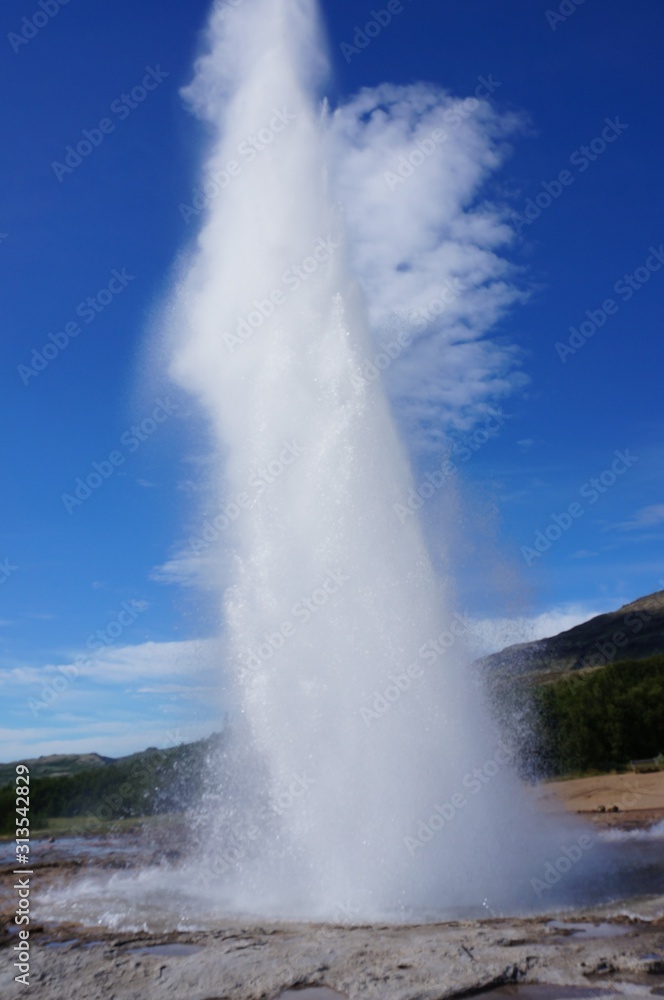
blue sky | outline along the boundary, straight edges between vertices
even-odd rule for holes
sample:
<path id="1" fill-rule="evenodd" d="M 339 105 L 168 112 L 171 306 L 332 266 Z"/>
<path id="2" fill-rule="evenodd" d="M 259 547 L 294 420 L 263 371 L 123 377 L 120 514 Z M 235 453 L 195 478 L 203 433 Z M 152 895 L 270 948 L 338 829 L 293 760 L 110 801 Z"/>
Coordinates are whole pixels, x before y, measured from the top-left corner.
<path id="1" fill-rule="evenodd" d="M 191 514 L 187 485 L 198 476 L 194 418 L 185 403 L 151 380 L 143 343 L 177 255 L 194 234 L 178 207 L 191 201 L 202 153 L 202 129 L 183 104 L 178 89 L 189 81 L 208 5 L 195 1 L 183 6 L 101 0 L 94 5 L 6 1 L 2 13 L 3 136 L 0 265 L 4 281 L 3 476 L 0 552 L 1 758 L 71 749 L 119 753 L 203 734 L 214 728 L 220 708 L 205 698 L 216 664 L 208 639 L 214 634 L 213 596 L 159 579 Z M 456 561 L 461 607 L 480 621 L 515 619 L 514 637 L 558 631 L 563 625 L 663 587 L 664 471 L 661 459 L 661 306 L 664 289 L 664 222 L 661 205 L 663 8 L 653 0 L 628 9 L 623 2 L 588 0 L 561 17 L 556 4 L 465 0 L 394 2 L 392 17 L 363 48 L 363 29 L 384 6 L 323 0 L 333 72 L 328 91 L 334 107 L 365 87 L 428 81 L 463 99 L 489 80 L 496 114 L 514 117 L 500 159 L 476 197 L 499 205 L 513 232 L 502 252 L 521 298 L 499 317 L 489 336 L 497 346 L 507 345 L 521 374 L 492 403 L 499 416 L 485 442 L 482 420 L 459 425 L 454 435 L 461 478 Z M 100 484 L 78 503 L 62 499 L 92 472 Z M 416 484 L 443 458 L 430 452 L 415 459 Z M 65 151 L 87 137 L 91 151 L 77 163 Z M 437 506 L 423 511 L 433 535 Z"/>

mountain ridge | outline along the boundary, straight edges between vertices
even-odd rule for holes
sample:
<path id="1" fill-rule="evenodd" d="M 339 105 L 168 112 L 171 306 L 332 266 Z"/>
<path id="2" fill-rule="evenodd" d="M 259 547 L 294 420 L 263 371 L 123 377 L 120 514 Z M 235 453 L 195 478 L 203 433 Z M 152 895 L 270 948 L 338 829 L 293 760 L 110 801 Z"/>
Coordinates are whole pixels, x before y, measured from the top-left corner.
<path id="1" fill-rule="evenodd" d="M 65 777 L 96 768 L 103 768 L 117 764 L 125 764 L 134 759 L 138 759 L 155 752 L 156 748 L 150 747 L 145 750 L 117 758 L 102 755 L 95 752 L 91 752 L 80 754 L 56 754 L 44 755 L 33 758 L 22 758 L 16 761 L 8 762 L 0 762 L 0 786 L 14 781 L 16 765 L 20 763 L 28 766 L 33 779 L 48 777 Z"/>
<path id="2" fill-rule="evenodd" d="M 664 651 L 664 589 L 636 599 L 611 612 L 606 612 L 554 636 L 509 646 L 500 651 L 481 658 L 478 662 L 479 667 L 493 675 L 530 675 L 540 680 L 581 670 L 596 669 L 616 661 L 644 659 Z"/>

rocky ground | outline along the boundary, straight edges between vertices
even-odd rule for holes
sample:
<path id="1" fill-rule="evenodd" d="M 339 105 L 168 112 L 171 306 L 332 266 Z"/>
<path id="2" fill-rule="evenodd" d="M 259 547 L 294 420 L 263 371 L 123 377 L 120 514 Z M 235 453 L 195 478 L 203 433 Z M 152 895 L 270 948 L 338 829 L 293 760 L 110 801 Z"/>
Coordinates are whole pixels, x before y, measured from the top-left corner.
<path id="1" fill-rule="evenodd" d="M 207 932 L 162 935 L 105 933 L 62 925 L 56 929 L 32 930 L 30 988 L 15 985 L 6 946 L 0 976 L 0 995 L 6 999 L 30 991 L 41 1000 L 168 1000 L 271 1000 L 287 987 L 327 985 L 352 1000 L 440 1000 L 482 992 L 505 983 L 547 983 L 592 987 L 597 996 L 606 990 L 626 995 L 652 996 L 652 989 L 664 988 L 664 924 L 623 923 L 624 934 L 606 937 L 577 930 L 555 928 L 545 918 L 530 920 L 493 920 L 417 926 L 320 926 L 305 924 L 226 924 Z"/>
<path id="2" fill-rule="evenodd" d="M 17 940 L 13 864 L 0 869 L 3 886 L 0 897 L 0 998 L 30 995 L 45 1000 L 273 1000 L 288 988 L 328 986 L 349 1000 L 435 1000 L 491 992 L 503 984 L 525 984 L 515 995 L 530 1000 L 527 984 L 585 987 L 584 996 L 664 996 L 664 917 L 647 922 L 586 913 L 572 925 L 546 917 L 493 919 L 399 926 L 325 925 L 226 920 L 203 932 L 125 933 L 70 924 L 30 925 L 30 987 L 14 983 L 13 953 Z M 127 868 L 127 853 L 112 847 L 95 851 L 83 843 L 79 852 L 56 845 L 35 845 L 33 860 L 34 879 L 41 889 L 72 879 L 93 868 Z M 649 812 L 595 813 L 592 818 L 597 824 L 648 825 L 661 819 L 658 803 Z M 555 998 L 571 995 L 561 990 L 546 995 Z M 325 1000 L 306 992 L 301 1000 Z"/>
<path id="3" fill-rule="evenodd" d="M 13 915 L 12 875 L 6 869 L 2 909 L 2 961 L 0 965 L 0 998 L 32 994 L 40 1000 L 227 1000 L 273 1000 L 286 988 L 327 985 L 351 1000 L 439 1000 L 487 991 L 506 983 L 543 983 L 592 988 L 591 995 L 653 996 L 652 989 L 664 992 L 664 918 L 646 923 L 625 918 L 602 923 L 587 914 L 577 924 L 560 926 L 548 917 L 451 922 L 413 926 L 341 926 L 290 923 L 223 921 L 210 930 L 184 933 L 121 933 L 69 924 L 30 926 L 30 987 L 15 984 L 12 953 L 17 939 Z M 89 866 L 72 858 L 35 865 L 42 886 L 74 877 Z M 102 860 L 105 867 L 126 865 L 126 857 L 109 855 Z"/>

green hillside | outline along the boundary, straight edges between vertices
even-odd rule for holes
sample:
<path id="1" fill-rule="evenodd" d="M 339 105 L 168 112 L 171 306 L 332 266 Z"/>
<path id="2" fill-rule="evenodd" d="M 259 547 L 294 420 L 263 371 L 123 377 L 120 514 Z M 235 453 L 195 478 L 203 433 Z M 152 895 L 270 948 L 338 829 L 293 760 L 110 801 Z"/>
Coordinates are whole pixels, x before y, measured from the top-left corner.
<path id="1" fill-rule="evenodd" d="M 664 750 L 664 591 L 659 591 L 592 619 L 552 637 L 508 647 L 479 661 L 476 665 L 483 678 L 500 727 L 519 749 L 519 767 L 524 777 L 534 778 L 596 770 L 603 771 L 629 767 L 630 760 L 655 757 Z"/>
<path id="2" fill-rule="evenodd" d="M 558 635 L 528 643 L 512 645 L 479 661 L 482 668 L 490 677 L 513 677 L 521 675 L 560 675 L 568 672 L 597 668 L 616 662 L 645 659 L 664 652 L 664 591 L 659 591 L 636 600 L 614 611 L 599 615 Z"/>
<path id="3" fill-rule="evenodd" d="M 35 778 L 48 777 L 56 777 L 75 774 L 92 768 L 101 767 L 114 762 L 114 758 L 104 757 L 94 753 L 76 755 L 50 755 L 21 761 L 29 766 L 31 776 Z M 6 764 L 0 763 L 0 786 L 14 781 L 16 762 Z"/>
<path id="4" fill-rule="evenodd" d="M 615 662 L 588 672 L 574 673 L 557 680 L 538 685 L 534 692 L 535 717 L 538 723 L 538 733 L 542 759 L 547 769 L 557 774 L 595 770 L 603 771 L 626 768 L 631 760 L 656 757 L 664 752 L 664 653 L 643 660 Z"/>
<path id="5" fill-rule="evenodd" d="M 72 769 L 70 773 L 51 776 L 39 764 L 52 758 L 39 758 L 35 770 L 30 763 L 30 813 L 31 829 L 47 829 L 49 820 L 56 818 L 70 818 L 73 833 L 81 835 L 94 833 L 110 821 L 183 811 L 201 796 L 210 758 L 220 750 L 224 737 L 217 733 L 208 739 L 164 750 L 154 748 L 116 761 L 93 754 L 80 757 L 62 758 Z M 12 783 L 0 787 L 0 835 L 12 835 L 14 830 L 14 788 L 15 764 L 2 766 L 5 772 L 9 771 Z M 95 760 L 93 766 L 84 767 L 88 758 Z"/>

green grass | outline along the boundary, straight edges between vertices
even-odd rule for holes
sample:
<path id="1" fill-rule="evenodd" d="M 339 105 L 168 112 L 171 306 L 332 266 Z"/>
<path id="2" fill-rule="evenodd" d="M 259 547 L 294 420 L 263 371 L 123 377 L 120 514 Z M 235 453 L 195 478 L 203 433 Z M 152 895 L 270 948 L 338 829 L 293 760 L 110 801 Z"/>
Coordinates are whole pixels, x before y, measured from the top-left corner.
<path id="1" fill-rule="evenodd" d="M 177 829 L 182 820 L 182 815 L 177 813 L 167 813 L 159 815 L 143 816 L 103 821 L 90 832 L 91 836 L 105 837 L 115 834 L 137 833 L 146 830 Z M 31 838 L 45 838 L 51 836 L 57 839 L 81 836 L 81 817 L 49 817 L 42 826 L 32 826 L 31 831 Z M 14 840 L 14 833 L 0 835 L 0 842 L 10 842 Z"/>

